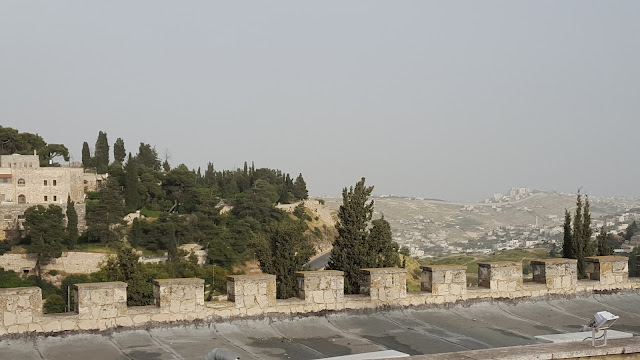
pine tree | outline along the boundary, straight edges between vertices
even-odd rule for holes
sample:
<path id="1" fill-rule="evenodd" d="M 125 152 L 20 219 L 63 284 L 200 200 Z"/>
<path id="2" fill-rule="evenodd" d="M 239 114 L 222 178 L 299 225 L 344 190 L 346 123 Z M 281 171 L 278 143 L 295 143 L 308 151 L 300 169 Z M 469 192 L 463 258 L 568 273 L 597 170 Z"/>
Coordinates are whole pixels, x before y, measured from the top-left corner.
<path id="1" fill-rule="evenodd" d="M 124 142 L 122 138 L 117 138 L 116 143 L 115 141 L 113 150 L 114 154 L 114 161 L 122 164 L 127 154 L 125 148 Z"/>
<path id="2" fill-rule="evenodd" d="M 597 237 L 597 255 L 600 256 L 607 256 L 612 255 L 613 251 L 613 250 L 609 241 L 608 237 L 608 233 L 605 231 L 604 226 L 602 226 L 599 234 Z"/>
<path id="3" fill-rule="evenodd" d="M 79 234 L 78 233 L 78 217 L 77 213 L 75 209 L 75 203 L 71 201 L 70 195 L 68 196 L 67 203 L 66 215 L 67 219 L 66 233 L 67 237 L 67 245 L 69 249 L 73 249 L 77 242 Z"/>
<path id="4" fill-rule="evenodd" d="M 82 149 L 82 163 L 84 169 L 93 167 L 93 163 L 88 143 L 84 141 Z"/>
<path id="5" fill-rule="evenodd" d="M 65 229 L 63 223 L 64 215 L 61 208 L 55 205 L 50 205 L 46 207 L 38 205 L 29 208 L 24 212 L 25 218 L 24 226 L 27 231 L 29 243 L 28 252 L 36 254 L 36 271 L 38 278 L 41 278 L 42 272 L 42 267 L 48 263 L 51 258 L 60 257 L 62 253 L 62 244 L 65 238 Z"/>
<path id="6" fill-rule="evenodd" d="M 171 169 L 170 165 L 168 161 L 168 159 L 165 159 L 162 165 L 163 171 L 165 172 L 169 172 Z"/>
<path id="7" fill-rule="evenodd" d="M 136 160 L 132 158 L 130 153 L 127 162 L 124 169 L 125 171 L 125 178 L 124 197 L 126 208 L 129 212 L 138 210 L 142 205 L 142 200 L 139 187 L 140 188 L 138 176 L 138 171 L 137 167 Z"/>
<path id="8" fill-rule="evenodd" d="M 634 236 L 638 229 L 638 227 L 635 220 L 634 220 L 631 225 L 628 226 L 625 232 L 625 237 L 624 235 L 625 240 L 629 240 Z"/>
<path id="9" fill-rule="evenodd" d="M 573 243 L 573 238 L 571 228 L 571 216 L 569 212 L 565 209 L 564 233 L 563 240 L 563 257 L 571 259 L 575 258 L 574 251 L 575 247 Z"/>
<path id="10" fill-rule="evenodd" d="M 374 206 L 373 200 L 368 200 L 374 188 L 365 186 L 365 178 L 362 178 L 354 187 L 344 188 L 342 193 L 343 203 L 340 207 L 338 213 L 339 222 L 336 226 L 338 235 L 334 243 L 327 269 L 344 271 L 345 275 L 345 293 L 352 294 L 358 294 L 363 280 L 361 269 L 368 267 L 366 247 L 366 243 L 369 236 L 368 225 L 372 218 Z"/>
<path id="11" fill-rule="evenodd" d="M 95 149 L 94 159 L 96 168 L 98 174 L 104 174 L 108 172 L 109 158 L 109 145 L 106 132 L 99 131 L 98 137 L 96 142 Z"/>
<path id="12" fill-rule="evenodd" d="M 294 182 L 292 191 L 294 198 L 298 199 L 299 200 L 304 200 L 308 199 L 308 193 L 306 185 L 306 183 L 303 178 L 301 172 Z"/>
<path id="13" fill-rule="evenodd" d="M 384 215 L 379 219 L 373 220 L 367 244 L 369 256 L 372 258 L 369 266 L 377 268 L 390 267 L 399 267 L 401 263 L 398 251 L 399 251 L 399 245 L 392 240 L 392 232 L 389 222 L 384 219 Z"/>

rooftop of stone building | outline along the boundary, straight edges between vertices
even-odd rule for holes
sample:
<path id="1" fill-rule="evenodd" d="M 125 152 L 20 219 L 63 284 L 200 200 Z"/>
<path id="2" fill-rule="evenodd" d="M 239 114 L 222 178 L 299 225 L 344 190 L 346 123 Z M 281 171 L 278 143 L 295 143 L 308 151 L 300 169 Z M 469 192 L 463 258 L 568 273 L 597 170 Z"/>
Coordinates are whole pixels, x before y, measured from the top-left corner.
<path id="1" fill-rule="evenodd" d="M 621 317 L 611 329 L 640 335 L 640 295 L 635 291 L 583 296 L 557 296 L 515 300 L 485 300 L 435 308 L 413 308 L 344 312 L 301 317 L 285 315 L 276 318 L 223 320 L 186 326 L 180 326 L 51 337 L 32 337 L 0 340 L 0 359 L 44 359 L 48 360 L 69 359 L 203 359 L 206 353 L 217 346 L 234 351 L 242 359 L 315 359 L 386 350 L 394 350 L 411 355 L 416 359 L 430 359 L 420 355 L 439 354 L 438 359 L 478 359 L 501 358 L 528 353 L 551 359 L 550 353 L 597 354 L 620 353 L 632 348 L 638 351 L 640 344 L 635 338 L 624 340 L 611 340 L 605 348 L 592 348 L 589 341 L 571 344 L 550 344 L 528 347 L 537 343 L 536 335 L 577 332 L 597 311 L 608 311 Z"/>

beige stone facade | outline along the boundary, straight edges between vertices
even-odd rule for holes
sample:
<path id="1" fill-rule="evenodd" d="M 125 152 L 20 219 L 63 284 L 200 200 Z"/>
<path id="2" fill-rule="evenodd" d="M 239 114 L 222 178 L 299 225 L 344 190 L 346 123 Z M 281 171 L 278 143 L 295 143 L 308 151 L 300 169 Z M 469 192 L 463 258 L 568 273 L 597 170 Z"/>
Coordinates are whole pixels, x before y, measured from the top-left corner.
<path id="1" fill-rule="evenodd" d="M 437 295 L 459 295 L 466 294 L 467 287 L 466 276 L 466 266 L 458 265 L 431 265 L 421 267 L 423 271 L 421 275 L 421 290 Z"/>
<path id="2" fill-rule="evenodd" d="M 505 298 L 509 299 L 578 294 L 588 295 L 594 291 L 613 290 L 640 291 L 640 281 L 613 277 L 621 282 L 606 284 L 591 280 L 568 282 L 527 283 L 512 290 L 504 290 L 502 286 L 471 288 L 460 294 L 436 294 L 432 292 L 406 293 L 406 269 L 391 268 L 387 269 L 363 269 L 369 276 L 367 285 L 362 288 L 369 293 L 355 295 L 333 296 L 342 275 L 336 271 L 301 272 L 298 276 L 304 290 L 304 298 L 276 300 L 275 275 L 248 275 L 228 277 L 228 301 L 204 301 L 204 288 L 202 279 L 170 279 L 154 281 L 155 306 L 126 307 L 126 284 L 120 282 L 85 284 L 78 284 L 75 288 L 77 303 L 75 313 L 42 315 L 42 295 L 39 288 L 0 289 L 0 335 L 40 332 L 53 333 L 67 331 L 102 330 L 120 327 L 150 326 L 156 323 L 167 323 L 192 320 L 217 321 L 233 318 L 256 316 L 276 316 L 286 314 L 305 314 L 330 311 L 375 309 L 382 307 L 438 306 L 479 299 Z M 551 275 L 566 264 L 568 259 L 558 259 L 554 261 L 537 260 L 536 267 L 544 266 L 546 277 L 564 276 L 568 275 Z M 503 271 L 511 266 L 490 266 L 489 279 L 494 275 L 501 281 L 515 281 L 512 273 L 508 279 Z M 307 290 L 313 293 L 312 301 L 307 295 Z M 316 291 L 322 291 L 322 297 L 314 295 Z M 604 276 L 603 271 L 600 266 L 600 277 Z"/>
<path id="3" fill-rule="evenodd" d="M 300 298 L 308 303 L 340 303 L 344 301 L 344 274 L 342 271 L 328 270 L 326 271 L 305 271 L 296 273 L 298 282 L 298 294 Z"/>

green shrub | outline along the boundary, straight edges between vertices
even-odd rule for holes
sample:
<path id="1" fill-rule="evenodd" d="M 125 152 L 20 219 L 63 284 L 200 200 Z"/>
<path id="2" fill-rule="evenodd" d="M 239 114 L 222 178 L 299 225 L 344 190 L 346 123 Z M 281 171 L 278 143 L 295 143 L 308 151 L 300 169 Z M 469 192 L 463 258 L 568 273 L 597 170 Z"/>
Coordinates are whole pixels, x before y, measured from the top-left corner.
<path id="1" fill-rule="evenodd" d="M 64 300 L 61 296 L 56 294 L 53 294 L 46 298 L 44 305 L 44 312 L 49 314 L 52 313 L 61 313 L 65 312 L 66 304 Z"/>
<path id="2" fill-rule="evenodd" d="M 140 210 L 141 215 L 147 217 L 152 218 L 158 218 L 161 212 L 159 211 L 150 210 L 145 207 Z"/>
<path id="3" fill-rule="evenodd" d="M 58 275 L 58 271 L 56 270 L 52 270 L 48 271 L 48 274 L 52 276 L 54 276 Z"/>

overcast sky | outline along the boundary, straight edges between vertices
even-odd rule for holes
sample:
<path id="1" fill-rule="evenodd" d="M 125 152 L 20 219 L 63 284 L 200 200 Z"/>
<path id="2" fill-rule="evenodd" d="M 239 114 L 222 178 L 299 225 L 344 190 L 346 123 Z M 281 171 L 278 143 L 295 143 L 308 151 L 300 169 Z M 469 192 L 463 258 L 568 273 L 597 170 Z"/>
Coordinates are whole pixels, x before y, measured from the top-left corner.
<path id="1" fill-rule="evenodd" d="M 636 1 L 277 1 L 1 1 L 0 6 L 0 125 L 41 134 L 48 143 L 65 143 L 78 161 L 83 140 L 94 145 L 99 129 L 107 132 L 110 143 L 122 136 L 128 151 L 135 152 L 140 141 L 154 144 L 161 155 L 168 149 L 172 165 L 183 163 L 194 168 L 212 161 L 218 169 L 240 168 L 245 160 L 254 161 L 257 167 L 275 167 L 295 175 L 302 171 L 312 195 L 339 195 L 342 188 L 365 176 L 377 194 L 396 194 L 455 200 L 476 201 L 512 186 L 570 192 L 581 186 L 597 195 L 640 195 L 640 166 L 638 162 L 640 123 L 640 3 Z"/>

